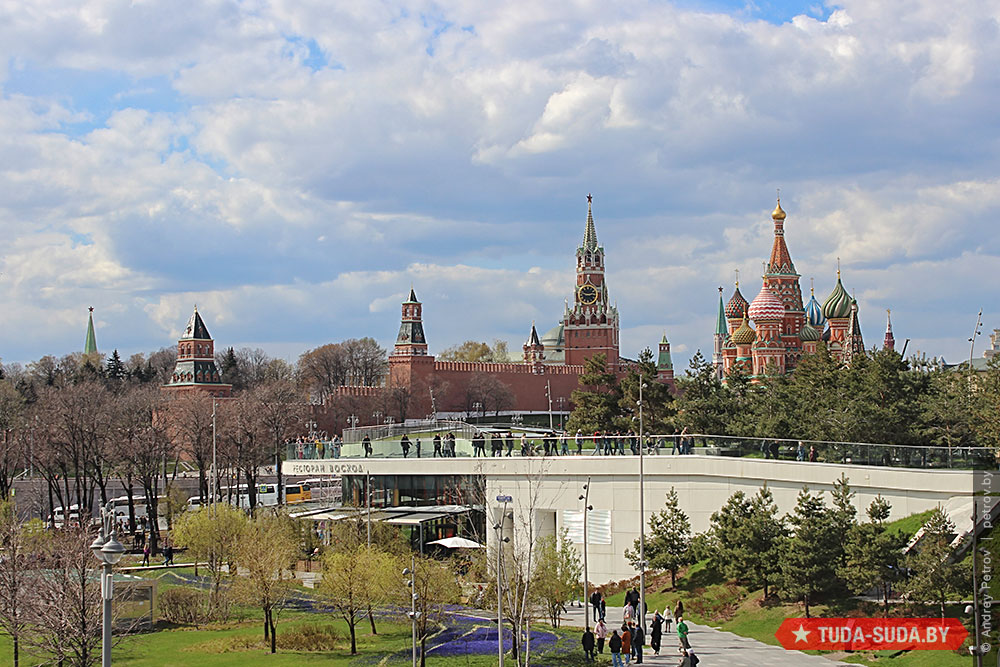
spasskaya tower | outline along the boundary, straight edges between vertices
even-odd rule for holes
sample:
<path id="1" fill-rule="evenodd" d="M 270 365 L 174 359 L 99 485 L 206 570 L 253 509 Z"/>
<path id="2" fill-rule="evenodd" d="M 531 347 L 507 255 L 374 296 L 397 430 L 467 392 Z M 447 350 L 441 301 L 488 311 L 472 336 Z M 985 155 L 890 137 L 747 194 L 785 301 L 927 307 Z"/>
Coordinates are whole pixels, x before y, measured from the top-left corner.
<path id="1" fill-rule="evenodd" d="M 616 306 L 610 304 L 605 278 L 604 249 L 598 243 L 592 211 L 592 196 L 587 194 L 588 212 L 583 242 L 576 252 L 576 284 L 573 307 L 567 303 L 562 322 L 565 339 L 565 365 L 582 365 L 586 359 L 599 353 L 606 353 L 609 371 L 617 371 L 619 362 L 619 316 Z"/>

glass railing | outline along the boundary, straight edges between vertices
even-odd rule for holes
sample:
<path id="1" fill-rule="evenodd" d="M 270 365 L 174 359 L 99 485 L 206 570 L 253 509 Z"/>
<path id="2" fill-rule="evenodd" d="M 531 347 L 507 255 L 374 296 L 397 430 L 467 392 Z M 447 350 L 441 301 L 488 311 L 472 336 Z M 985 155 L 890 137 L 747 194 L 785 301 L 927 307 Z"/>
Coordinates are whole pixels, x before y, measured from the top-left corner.
<path id="1" fill-rule="evenodd" d="M 642 451 L 645 456 L 719 456 L 795 462 L 933 469 L 996 469 L 999 463 L 994 449 L 986 447 L 958 447 L 778 439 L 698 434 L 680 435 L 649 435 L 642 439 Z M 482 448 L 477 447 L 473 429 L 451 429 L 456 437 L 453 453 L 442 436 L 440 447 L 435 447 L 432 433 L 408 433 L 409 447 L 405 452 L 401 436 L 389 436 L 371 440 L 367 453 L 363 442 L 339 443 L 319 440 L 289 443 L 286 452 L 287 460 L 317 459 L 479 457 L 638 456 L 641 440 L 635 435 L 582 436 L 578 439 L 573 436 L 548 438 L 532 433 L 522 440 L 520 432 L 514 431 L 512 437 L 493 438 L 487 432 Z"/>

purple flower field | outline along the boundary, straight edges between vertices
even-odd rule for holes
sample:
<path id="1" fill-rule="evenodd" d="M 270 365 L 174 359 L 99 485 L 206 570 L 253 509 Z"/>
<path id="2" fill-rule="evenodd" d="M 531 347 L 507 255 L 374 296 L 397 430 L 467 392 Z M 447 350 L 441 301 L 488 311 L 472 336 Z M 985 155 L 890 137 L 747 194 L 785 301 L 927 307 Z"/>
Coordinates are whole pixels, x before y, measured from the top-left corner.
<path id="1" fill-rule="evenodd" d="M 472 628 L 459 626 L 450 628 L 433 639 L 433 646 L 428 646 L 427 655 L 451 656 L 472 655 L 483 655 L 497 653 L 497 628 L 483 627 Z M 551 633 L 534 631 L 531 636 L 531 652 L 540 652 L 549 650 L 555 646 L 558 637 Z M 504 631 L 504 651 L 511 650 L 511 633 Z"/>

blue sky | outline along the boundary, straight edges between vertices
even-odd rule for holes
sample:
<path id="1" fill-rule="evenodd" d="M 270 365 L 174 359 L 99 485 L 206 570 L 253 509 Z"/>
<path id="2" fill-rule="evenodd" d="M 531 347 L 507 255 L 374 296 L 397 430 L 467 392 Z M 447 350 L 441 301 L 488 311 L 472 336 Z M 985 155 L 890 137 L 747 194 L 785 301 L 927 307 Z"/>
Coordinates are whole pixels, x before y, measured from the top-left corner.
<path id="1" fill-rule="evenodd" d="M 834 4 L 777 2 L 507 2 L 495 6 L 455 1 L 362 3 L 209 0 L 193 9 L 162 1 L 44 2 L 0 5 L 0 233 L 0 359 L 7 364 L 81 349 L 88 306 L 94 305 L 100 349 L 128 354 L 172 344 L 196 302 L 220 346 L 256 345 L 287 359 L 326 342 L 370 334 L 390 346 L 398 324 L 398 305 L 412 282 L 423 302 L 432 352 L 467 339 L 505 339 L 518 348 L 534 319 L 543 330 L 555 324 L 572 289 L 573 252 L 582 237 L 588 191 L 593 193 L 599 239 L 606 246 L 609 287 L 621 310 L 623 354 L 632 356 L 667 332 L 679 367 L 698 349 L 710 349 L 718 285 L 730 293 L 736 268 L 748 298 L 759 290 L 759 266 L 769 253 L 775 189 L 781 187 L 788 243 L 806 293 L 812 277 L 820 300 L 832 289 L 839 256 L 846 287 L 858 297 L 867 343 L 881 342 L 889 307 L 898 341 L 911 338 L 909 350 L 960 360 L 980 306 L 987 331 L 1000 325 L 993 277 L 1000 272 L 998 138 L 999 2 L 851 1 Z"/>

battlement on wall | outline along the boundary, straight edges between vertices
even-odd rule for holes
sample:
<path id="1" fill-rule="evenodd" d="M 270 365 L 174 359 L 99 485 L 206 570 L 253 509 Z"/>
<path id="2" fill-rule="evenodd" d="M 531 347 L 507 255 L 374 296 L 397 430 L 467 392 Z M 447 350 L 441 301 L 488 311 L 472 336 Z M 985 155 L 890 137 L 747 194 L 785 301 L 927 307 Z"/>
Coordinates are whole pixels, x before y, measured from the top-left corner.
<path id="1" fill-rule="evenodd" d="M 472 362 L 447 361 L 434 361 L 434 371 L 500 374 L 536 374 L 534 368 L 531 364 L 515 363 Z M 545 366 L 542 374 L 551 375 L 579 375 L 583 373 L 583 365 L 561 366 Z"/>
<path id="2" fill-rule="evenodd" d="M 377 396 L 384 391 L 384 387 L 372 386 L 337 386 L 334 391 L 334 395 L 339 397 L 341 396 L 368 397 Z"/>

